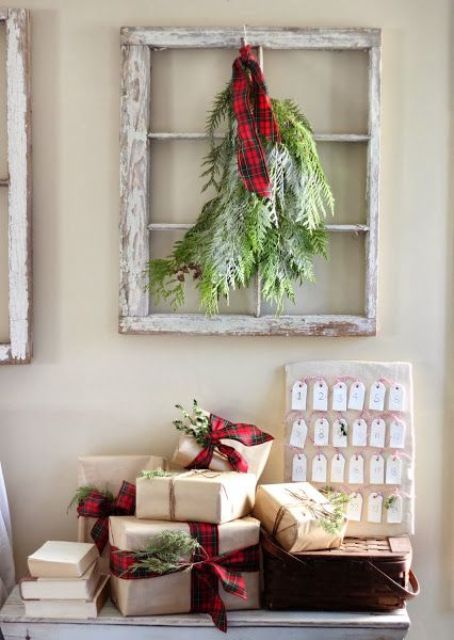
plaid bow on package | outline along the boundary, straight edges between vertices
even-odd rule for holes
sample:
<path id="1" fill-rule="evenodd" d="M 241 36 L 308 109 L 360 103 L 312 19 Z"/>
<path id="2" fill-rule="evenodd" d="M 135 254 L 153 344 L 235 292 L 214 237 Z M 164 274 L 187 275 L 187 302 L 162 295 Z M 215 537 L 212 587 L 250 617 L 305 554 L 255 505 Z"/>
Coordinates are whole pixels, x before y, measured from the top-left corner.
<path id="1" fill-rule="evenodd" d="M 226 471 L 230 470 L 253 473 L 258 479 L 262 474 L 267 462 L 273 442 L 273 437 L 252 424 L 242 423 L 235 423 L 207 412 L 208 424 L 208 431 L 203 445 L 199 444 L 191 435 L 181 435 L 171 462 L 188 469 L 200 469 L 207 468 L 219 471 Z"/>
<path id="2" fill-rule="evenodd" d="M 110 521 L 111 567 L 112 575 L 111 582 L 112 598 L 123 615 L 134 616 L 196 612 L 209 613 L 217 627 L 223 631 L 227 629 L 226 610 L 259 608 L 259 538 L 260 524 L 256 519 L 248 517 L 222 525 L 212 525 L 204 523 L 195 523 L 148 521 L 139 521 L 131 517 L 114 517 Z M 142 550 L 151 539 L 166 530 L 179 530 L 188 533 L 200 543 L 201 549 L 179 570 L 161 575 L 149 573 L 145 570 L 134 570 L 135 557 L 133 552 Z"/>

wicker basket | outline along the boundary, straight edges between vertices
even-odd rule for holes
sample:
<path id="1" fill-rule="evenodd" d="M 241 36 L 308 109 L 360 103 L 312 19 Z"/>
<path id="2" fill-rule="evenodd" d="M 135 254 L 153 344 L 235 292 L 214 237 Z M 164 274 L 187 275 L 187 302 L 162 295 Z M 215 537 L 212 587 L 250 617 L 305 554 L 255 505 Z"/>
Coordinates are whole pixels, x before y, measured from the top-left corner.
<path id="1" fill-rule="evenodd" d="M 419 593 L 419 583 L 411 570 L 412 548 L 408 537 L 377 539 L 366 539 L 346 538 L 340 549 L 306 552 L 296 555 L 290 554 L 280 547 L 269 535 L 262 531 L 262 541 L 264 572 L 264 604 L 268 609 L 283 610 L 297 609 L 308 610 L 354 611 L 390 611 L 404 607 L 406 599 L 414 597 Z"/>

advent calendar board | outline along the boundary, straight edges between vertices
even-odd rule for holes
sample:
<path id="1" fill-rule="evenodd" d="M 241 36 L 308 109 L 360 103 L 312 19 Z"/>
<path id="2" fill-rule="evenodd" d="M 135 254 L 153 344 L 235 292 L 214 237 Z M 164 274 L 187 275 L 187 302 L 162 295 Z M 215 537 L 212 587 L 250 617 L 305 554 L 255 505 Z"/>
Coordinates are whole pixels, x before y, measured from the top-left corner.
<path id="1" fill-rule="evenodd" d="M 297 362 L 286 366 L 286 386 L 287 400 L 285 446 L 285 481 L 308 481 L 318 488 L 329 486 L 349 495 L 347 535 L 356 537 L 389 536 L 414 533 L 414 438 L 411 364 L 405 363 L 391 363 L 340 361 Z"/>

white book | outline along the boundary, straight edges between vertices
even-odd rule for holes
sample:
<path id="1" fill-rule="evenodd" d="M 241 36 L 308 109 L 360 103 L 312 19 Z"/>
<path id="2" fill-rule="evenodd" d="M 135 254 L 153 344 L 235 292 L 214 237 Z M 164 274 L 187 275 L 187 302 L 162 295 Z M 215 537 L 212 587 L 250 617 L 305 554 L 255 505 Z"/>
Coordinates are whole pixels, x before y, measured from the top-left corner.
<path id="1" fill-rule="evenodd" d="M 98 563 L 96 559 L 80 578 L 46 578 L 26 577 L 21 579 L 20 584 L 20 592 L 22 599 L 73 599 L 90 600 L 93 596 L 98 583 L 100 575 Z"/>
<path id="2" fill-rule="evenodd" d="M 81 542 L 53 541 L 48 541 L 41 546 L 38 550 L 28 557 L 28 567 L 31 576 L 39 578 L 63 578 L 80 577 L 87 569 L 99 556 L 98 550 L 94 544 Z"/>
<path id="3" fill-rule="evenodd" d="M 31 618 L 79 619 L 85 619 L 96 618 L 104 605 L 107 598 L 109 576 L 101 576 L 95 593 L 93 599 L 89 600 L 67 599 L 63 600 L 24 600 L 25 616 Z"/>

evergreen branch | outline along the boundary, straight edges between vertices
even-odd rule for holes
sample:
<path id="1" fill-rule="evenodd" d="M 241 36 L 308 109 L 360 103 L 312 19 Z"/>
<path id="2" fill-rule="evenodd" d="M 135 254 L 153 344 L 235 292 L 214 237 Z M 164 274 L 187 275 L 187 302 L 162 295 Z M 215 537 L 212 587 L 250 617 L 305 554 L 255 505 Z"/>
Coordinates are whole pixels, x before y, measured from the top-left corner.
<path id="1" fill-rule="evenodd" d="M 210 430 L 210 423 L 209 414 L 199 407 L 197 400 L 194 399 L 192 414 L 187 411 L 179 404 L 174 406 L 182 412 L 184 420 L 174 420 L 173 423 L 178 431 L 179 431 L 194 438 L 198 444 L 204 446 L 208 434 Z"/>
<path id="2" fill-rule="evenodd" d="M 141 470 L 138 477 L 140 478 L 149 479 L 153 479 L 157 477 L 168 477 L 172 475 L 171 473 L 166 471 L 161 468 L 159 468 L 155 470 Z"/>
<path id="3" fill-rule="evenodd" d="M 85 485 L 78 488 L 77 489 L 67 508 L 67 512 L 76 505 L 88 498 L 89 495 L 93 492 L 97 492 L 103 494 L 105 498 L 109 501 L 113 501 L 114 499 L 113 493 L 106 489 L 103 491 L 98 490 L 95 486 L 91 485 Z"/>
<path id="4" fill-rule="evenodd" d="M 131 568 L 133 572 L 145 569 L 149 572 L 160 575 L 176 571 L 188 564 L 193 554 L 200 546 L 197 540 L 184 531 L 180 531 L 164 530 L 157 537 L 150 539 L 144 550 L 134 552 L 135 561 Z"/>

